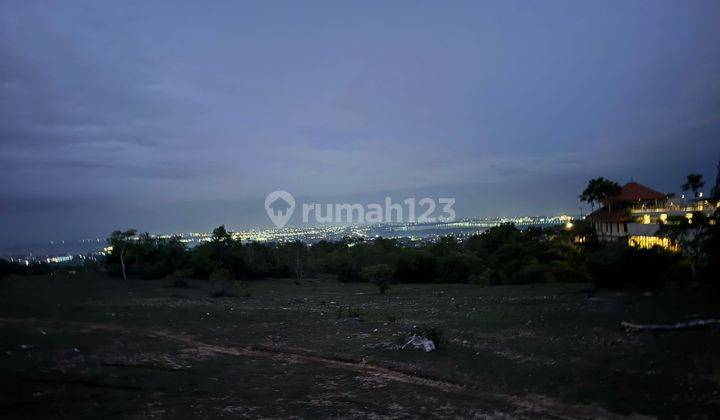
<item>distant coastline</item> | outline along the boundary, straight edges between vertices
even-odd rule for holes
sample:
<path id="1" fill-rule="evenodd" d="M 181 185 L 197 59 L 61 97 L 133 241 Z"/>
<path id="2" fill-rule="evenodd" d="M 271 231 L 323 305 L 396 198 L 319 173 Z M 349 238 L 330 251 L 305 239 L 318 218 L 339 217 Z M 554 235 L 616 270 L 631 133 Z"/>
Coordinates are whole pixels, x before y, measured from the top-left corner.
<path id="1" fill-rule="evenodd" d="M 315 243 L 322 240 L 336 241 L 348 236 L 371 238 L 381 236 L 387 238 L 405 239 L 412 241 L 431 241 L 441 237 L 450 235 L 460 238 L 482 233 L 491 227 L 504 223 L 512 223 L 521 228 L 532 226 L 546 226 L 560 224 L 572 216 L 560 215 L 562 216 L 527 216 L 508 218 L 504 217 L 463 219 L 450 222 L 439 221 L 428 223 L 385 223 L 373 225 L 331 225 L 291 226 L 279 229 L 261 229 L 239 230 L 234 233 L 244 240 L 263 242 L 301 241 L 307 243 Z M 94 239 L 49 241 L 44 243 L 9 245 L 0 246 L 0 258 L 41 259 L 70 255 L 83 255 L 99 253 L 107 245 L 104 239 Z M 178 235 L 191 247 L 209 238 L 210 232 L 187 233 L 158 233 L 157 236 L 169 236 Z"/>

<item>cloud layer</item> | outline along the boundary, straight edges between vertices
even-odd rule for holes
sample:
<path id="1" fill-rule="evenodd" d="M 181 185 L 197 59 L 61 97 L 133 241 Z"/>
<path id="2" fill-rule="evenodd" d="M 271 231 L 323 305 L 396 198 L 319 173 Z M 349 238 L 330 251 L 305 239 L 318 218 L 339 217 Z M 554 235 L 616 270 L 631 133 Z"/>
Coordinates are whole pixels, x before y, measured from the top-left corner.
<path id="1" fill-rule="evenodd" d="M 577 191 L 589 177 L 601 175 L 623 181 L 632 178 L 663 190 L 676 190 L 686 172 L 699 170 L 711 179 L 720 150 L 720 8 L 716 2 L 517 3 L 357 2 L 179 4 L 175 2 L 71 2 L 64 5 L 7 1 L 0 3 L 0 222 L 4 242 L 97 234 L 133 224 L 142 228 L 183 230 L 224 222 L 236 226 L 262 224 L 262 199 L 276 188 L 311 197 L 361 197 L 383 192 L 454 191 L 465 214 L 530 213 L 576 208 Z"/>

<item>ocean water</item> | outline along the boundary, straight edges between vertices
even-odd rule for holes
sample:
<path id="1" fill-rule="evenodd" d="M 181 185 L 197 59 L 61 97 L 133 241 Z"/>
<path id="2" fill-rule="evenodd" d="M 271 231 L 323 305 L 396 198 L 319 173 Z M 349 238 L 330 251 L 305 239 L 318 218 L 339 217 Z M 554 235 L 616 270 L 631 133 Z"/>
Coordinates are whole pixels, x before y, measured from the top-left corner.
<path id="1" fill-rule="evenodd" d="M 103 241 L 100 242 L 92 241 L 81 242 L 79 241 L 51 242 L 44 243 L 28 244 L 5 246 L 0 247 L 0 257 L 23 257 L 27 256 L 40 257 L 49 257 L 65 255 L 72 255 L 94 253 L 102 249 L 108 245 Z"/>

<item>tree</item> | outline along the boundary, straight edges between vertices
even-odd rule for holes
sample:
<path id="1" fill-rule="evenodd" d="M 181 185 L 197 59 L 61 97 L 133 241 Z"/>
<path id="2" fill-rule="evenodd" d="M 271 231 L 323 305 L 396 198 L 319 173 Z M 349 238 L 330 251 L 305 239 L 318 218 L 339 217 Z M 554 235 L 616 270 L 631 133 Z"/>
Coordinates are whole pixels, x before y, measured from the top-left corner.
<path id="1" fill-rule="evenodd" d="M 387 264 L 377 264 L 363 268 L 361 274 L 362 279 L 374 284 L 379 288 L 380 294 L 385 294 L 388 288 L 393 275 L 393 270 L 391 266 Z"/>
<path id="2" fill-rule="evenodd" d="M 689 259 L 691 270 L 691 279 L 695 281 L 697 274 L 697 267 L 701 265 L 705 259 L 705 241 L 708 237 L 708 229 L 712 226 L 709 219 L 701 212 L 694 212 L 692 219 L 682 218 L 676 223 L 669 223 L 661 226 L 657 234 L 662 236 L 666 236 L 676 243 L 680 244 L 682 251 Z"/>
<path id="3" fill-rule="evenodd" d="M 240 239 L 234 239 L 231 232 L 228 232 L 223 225 L 213 230 L 211 241 L 203 243 L 193 248 L 191 262 L 191 268 L 195 277 L 202 278 L 208 278 L 215 270 L 224 269 L 230 273 L 232 278 L 239 279 L 249 273 L 245 255 L 244 248 Z"/>
<path id="4" fill-rule="evenodd" d="M 580 200 L 589 203 L 591 207 L 591 212 L 594 211 L 594 207 L 595 203 L 601 198 L 601 185 L 605 178 L 599 177 L 601 178 L 595 178 L 588 181 L 588 184 L 584 191 L 579 196 Z"/>
<path id="5" fill-rule="evenodd" d="M 699 174 L 692 173 L 687 176 L 686 181 L 682 186 L 682 191 L 692 191 L 697 200 L 699 196 L 699 190 L 706 184 L 703 180 L 703 175 Z"/>
<path id="6" fill-rule="evenodd" d="M 718 162 L 717 169 L 717 173 L 716 178 L 715 185 L 711 192 L 711 198 L 715 200 L 720 200 L 720 159 Z"/>
<path id="7" fill-rule="evenodd" d="M 603 201 L 607 204 L 609 214 L 612 210 L 613 199 L 620 194 L 621 188 L 619 184 L 613 181 L 607 180 L 603 180 L 600 187 L 600 196 Z"/>
<path id="8" fill-rule="evenodd" d="M 212 239 L 214 242 L 225 243 L 230 243 L 232 240 L 232 236 L 226 229 L 224 225 L 221 225 L 213 230 L 212 235 Z"/>
<path id="9" fill-rule="evenodd" d="M 588 184 L 584 191 L 579 196 L 580 200 L 589 203 L 591 206 L 591 211 L 594 211 L 595 202 L 604 201 L 608 204 L 610 210 L 612 204 L 611 199 L 620 193 L 621 189 L 618 183 L 609 180 L 602 177 L 600 177 L 589 180 Z"/>
<path id="10" fill-rule="evenodd" d="M 125 261 L 124 256 L 132 237 L 136 236 L 137 232 L 134 228 L 126 231 L 114 231 L 107 240 L 107 241 L 112 248 L 112 255 L 118 255 L 121 264 L 123 279 L 127 280 Z"/>

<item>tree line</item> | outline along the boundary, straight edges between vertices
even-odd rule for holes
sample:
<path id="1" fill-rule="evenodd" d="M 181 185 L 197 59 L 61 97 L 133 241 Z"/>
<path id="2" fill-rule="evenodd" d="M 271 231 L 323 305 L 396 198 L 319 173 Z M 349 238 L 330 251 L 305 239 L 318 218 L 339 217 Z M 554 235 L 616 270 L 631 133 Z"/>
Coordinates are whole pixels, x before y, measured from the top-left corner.
<path id="1" fill-rule="evenodd" d="M 85 268 L 104 271 L 113 276 L 138 279 L 189 278 L 218 281 L 253 280 L 268 278 L 294 278 L 298 282 L 320 275 L 331 275 L 343 282 L 370 282 L 376 284 L 382 294 L 395 283 L 469 283 L 483 285 L 500 285 L 557 282 L 591 282 L 598 288 L 658 288 L 668 283 L 684 284 L 693 280 L 716 285 L 720 259 L 720 225 L 717 212 L 711 218 L 693 218 L 693 224 L 675 226 L 679 240 L 683 240 L 683 229 L 691 229 L 697 233 L 686 238 L 682 253 L 669 252 L 658 247 L 653 249 L 637 249 L 620 242 L 597 242 L 591 227 L 580 220 L 571 228 L 530 228 L 522 230 L 511 224 L 503 224 L 461 241 L 449 235 L 433 243 L 423 243 L 416 246 L 403 246 L 398 240 L 383 238 L 348 238 L 338 241 L 323 241 L 310 245 L 300 242 L 265 244 L 256 242 L 244 243 L 221 226 L 214 230 L 211 240 L 189 248 L 179 237 L 161 238 L 129 231 L 116 231 L 107 239 L 112 248 L 102 264 Z M 47 274 L 59 270 L 46 264 L 23 265 L 0 259 L 0 276 Z M 576 243 L 577 238 L 584 238 L 583 243 Z"/>
<path id="2" fill-rule="evenodd" d="M 570 230 L 560 227 L 519 229 L 511 224 L 504 224 L 460 241 L 450 235 L 435 242 L 409 247 L 394 239 L 378 238 L 367 240 L 360 238 L 348 238 L 338 241 L 323 241 L 310 245 L 299 242 L 289 242 L 270 245 L 256 242 L 242 243 L 222 226 L 214 230 L 211 240 L 189 249 L 177 238 L 157 238 L 144 234 L 130 240 L 134 231 L 116 232 L 108 239 L 114 248 L 106 259 L 107 271 L 121 277 L 124 264 L 128 277 L 152 279 L 168 277 L 220 280 L 249 280 L 275 277 L 292 278 L 298 281 L 321 274 L 329 274 L 344 282 L 374 282 L 382 294 L 395 283 L 465 283 L 492 285 L 562 282 L 593 282 L 597 287 L 610 288 L 638 287 L 643 288 L 657 288 L 668 282 L 683 283 L 691 279 L 692 264 L 685 255 L 660 249 L 636 249 L 621 243 L 603 243 L 594 241 L 592 228 L 581 221 Z M 710 278 L 714 265 L 708 262 L 717 254 L 717 232 L 704 246 L 703 278 Z M 573 242 L 581 236 L 587 239 L 582 245 Z"/>

